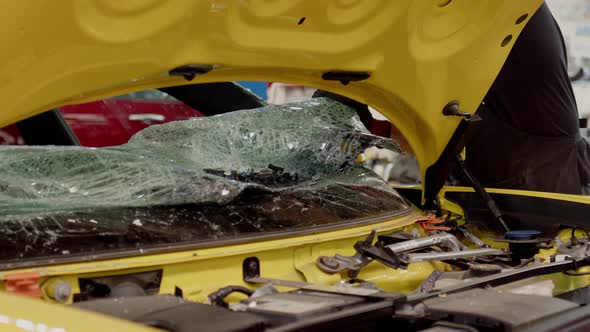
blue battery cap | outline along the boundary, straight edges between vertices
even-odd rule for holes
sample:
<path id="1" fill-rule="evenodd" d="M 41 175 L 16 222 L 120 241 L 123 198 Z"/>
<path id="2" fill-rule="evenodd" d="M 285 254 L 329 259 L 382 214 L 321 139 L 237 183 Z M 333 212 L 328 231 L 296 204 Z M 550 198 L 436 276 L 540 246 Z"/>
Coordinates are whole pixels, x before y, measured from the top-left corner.
<path id="1" fill-rule="evenodd" d="M 514 230 L 516 231 L 512 231 L 506 232 L 504 238 L 510 240 L 528 240 L 537 238 L 541 233 L 540 231 L 536 230 Z"/>

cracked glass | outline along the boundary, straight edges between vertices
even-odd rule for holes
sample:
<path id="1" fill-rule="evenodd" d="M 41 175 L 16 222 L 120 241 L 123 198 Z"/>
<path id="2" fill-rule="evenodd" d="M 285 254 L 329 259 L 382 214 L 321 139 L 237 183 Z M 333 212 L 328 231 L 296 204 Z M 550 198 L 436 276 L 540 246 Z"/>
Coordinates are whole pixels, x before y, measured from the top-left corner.
<path id="1" fill-rule="evenodd" d="M 370 135 L 352 108 L 326 97 L 298 102 L 150 126 L 134 135 L 127 144 L 104 148 L 70 147 L 32 147 L 0 146 L 0 259 L 5 260 L 63 255 L 84 255 L 122 249 L 141 249 L 181 243 L 202 243 L 285 231 L 310 229 L 372 217 L 389 215 L 411 209 L 393 188 L 361 163 L 361 152 L 372 146 L 400 151 L 394 140 Z"/>

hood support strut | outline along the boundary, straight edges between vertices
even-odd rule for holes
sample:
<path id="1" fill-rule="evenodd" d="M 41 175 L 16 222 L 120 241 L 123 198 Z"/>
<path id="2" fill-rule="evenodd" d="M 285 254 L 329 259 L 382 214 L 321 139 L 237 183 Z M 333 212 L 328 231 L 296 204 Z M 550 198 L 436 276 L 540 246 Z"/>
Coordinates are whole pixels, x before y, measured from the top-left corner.
<path id="1" fill-rule="evenodd" d="M 443 109 L 442 113 L 447 116 L 459 116 L 463 118 L 438 160 L 430 167 L 426 170 L 424 195 L 425 201 L 424 208 L 428 208 L 437 207 L 437 196 L 440 190 L 444 185 L 454 165 L 457 165 L 476 192 L 484 202 L 495 218 L 506 232 L 510 231 L 504 219 L 501 211 L 497 206 L 495 202 L 487 192 L 484 187 L 469 169 L 461 156 L 461 152 L 474 133 L 477 125 L 481 122 L 482 118 L 476 114 L 472 116 L 470 113 L 462 112 L 457 101 L 450 101 Z"/>
<path id="2" fill-rule="evenodd" d="M 484 202 L 486 206 L 503 228 L 506 233 L 510 231 L 506 223 L 503 219 L 503 215 L 501 211 L 497 206 L 495 202 L 476 177 L 472 173 L 461 156 L 458 152 L 455 156 L 457 164 L 461 170 L 476 192 Z"/>
<path id="3" fill-rule="evenodd" d="M 460 153 L 473 135 L 478 124 L 481 122 L 482 118 L 476 114 L 472 115 L 468 113 L 460 112 L 457 101 L 452 101 L 444 107 L 442 113 L 447 116 L 459 116 L 463 118 L 436 162 L 426 170 L 424 185 L 424 191 L 425 207 L 431 207 L 436 205 L 436 199 L 440 190 L 444 185 L 450 174 L 456 161 L 456 154 Z"/>

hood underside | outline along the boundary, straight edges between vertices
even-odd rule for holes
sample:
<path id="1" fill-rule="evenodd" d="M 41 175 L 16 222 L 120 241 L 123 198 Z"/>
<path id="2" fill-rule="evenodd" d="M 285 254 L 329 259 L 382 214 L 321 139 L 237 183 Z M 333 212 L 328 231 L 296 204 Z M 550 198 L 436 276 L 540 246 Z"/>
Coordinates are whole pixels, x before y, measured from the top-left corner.
<path id="1" fill-rule="evenodd" d="M 473 113 L 495 78 L 522 29 L 543 1 L 539 0 L 510 0 L 334 1 L 196 0 L 161 1 L 155 0 L 117 1 L 113 0 L 86 0 L 50 1 L 27 0 L 1 3 L 3 12 L 11 14 L 2 21 L 1 43 L 5 45 L 0 56 L 0 95 L 4 103 L 0 118 L 0 125 L 7 125 L 61 105 L 88 101 L 148 88 L 186 84 L 185 77 L 171 75 L 171 70 L 188 65 L 212 69 L 205 74 L 195 76 L 193 83 L 250 79 L 298 83 L 331 91 L 371 105 L 391 120 L 409 141 L 421 167 L 423 179 L 425 170 L 437 160 L 459 123 L 461 118 L 444 116 L 441 109 L 451 101 L 458 101 L 463 111 Z"/>

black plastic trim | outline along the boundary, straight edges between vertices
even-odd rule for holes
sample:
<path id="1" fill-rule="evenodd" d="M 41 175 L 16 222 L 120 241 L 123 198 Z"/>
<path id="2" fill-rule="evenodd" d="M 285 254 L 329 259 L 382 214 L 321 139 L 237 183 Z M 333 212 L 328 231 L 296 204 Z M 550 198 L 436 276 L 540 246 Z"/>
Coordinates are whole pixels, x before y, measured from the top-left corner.
<path id="1" fill-rule="evenodd" d="M 370 78 L 371 74 L 368 72 L 343 71 L 330 71 L 322 74 L 322 79 L 330 81 L 338 81 L 345 85 L 352 81 L 362 81 Z"/>
<path id="2" fill-rule="evenodd" d="M 583 332 L 590 331 L 590 306 L 582 306 L 577 308 L 548 317 L 544 317 L 537 322 L 522 328 L 519 332 Z"/>
<path id="3" fill-rule="evenodd" d="M 202 113 L 208 116 L 226 113 L 238 110 L 250 109 L 262 107 L 267 105 L 264 101 L 241 86 L 232 82 L 218 82 L 214 83 L 209 83 L 193 84 L 161 88 L 159 90 L 164 92 Z"/>
<path id="4" fill-rule="evenodd" d="M 182 76 L 188 81 L 192 81 L 196 76 L 201 75 L 207 73 L 213 69 L 212 65 L 189 64 L 174 68 L 169 71 L 169 76 Z"/>

